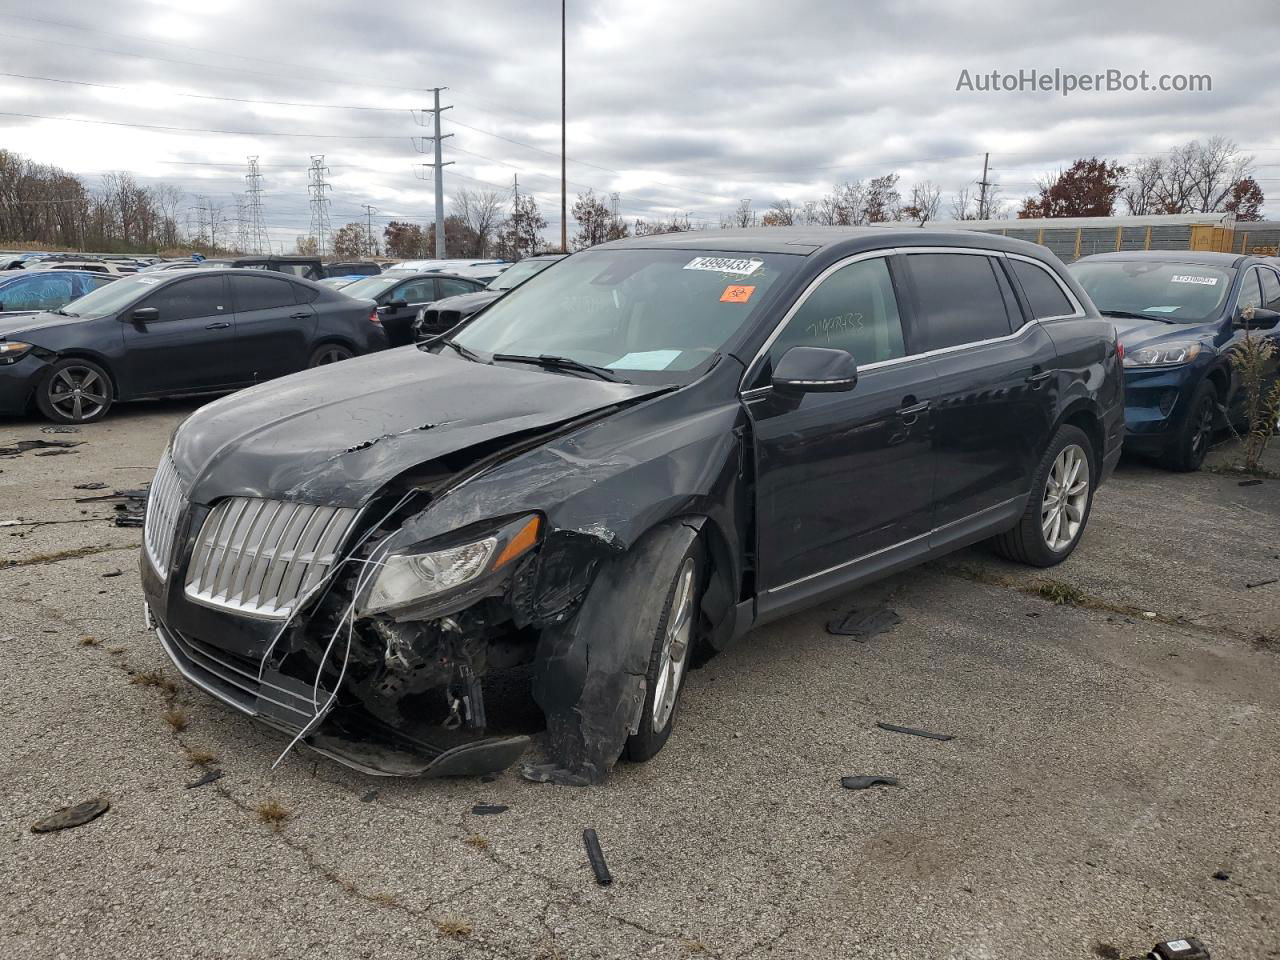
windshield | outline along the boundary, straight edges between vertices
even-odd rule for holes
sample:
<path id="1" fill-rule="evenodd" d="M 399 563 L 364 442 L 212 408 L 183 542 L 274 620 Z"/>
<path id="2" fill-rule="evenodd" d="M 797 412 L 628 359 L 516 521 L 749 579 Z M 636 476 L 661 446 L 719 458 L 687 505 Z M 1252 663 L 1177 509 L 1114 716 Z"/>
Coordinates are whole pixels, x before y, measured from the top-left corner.
<path id="1" fill-rule="evenodd" d="M 1200 323 L 1216 316 L 1231 285 L 1234 271 L 1192 263 L 1146 260 L 1086 260 L 1070 265 L 1070 270 L 1101 312 L 1123 312 L 1182 323 Z"/>
<path id="2" fill-rule="evenodd" d="M 689 379 L 668 374 L 693 370 L 714 355 L 751 318 L 775 281 L 793 270 L 799 258 L 791 255 L 723 254 L 684 249 L 619 249 L 582 252 L 539 274 L 476 316 L 452 338 L 464 347 L 480 354 L 552 355 L 619 371 L 623 377 L 644 382 L 672 382 Z"/>
<path id="3" fill-rule="evenodd" d="M 375 276 L 365 277 L 341 287 L 343 294 L 360 299 L 375 299 L 388 288 L 404 280 L 406 276 L 389 276 L 385 274 Z"/>
<path id="4" fill-rule="evenodd" d="M 99 288 L 72 302 L 62 308 L 62 312 L 75 317 L 98 317 L 116 313 L 129 303 L 170 278 L 156 275 L 141 274 L 124 277 Z"/>
<path id="5" fill-rule="evenodd" d="M 510 289 L 549 266 L 555 261 L 543 260 L 527 260 L 511 266 L 488 283 L 487 289 L 495 291 L 502 291 Z"/>

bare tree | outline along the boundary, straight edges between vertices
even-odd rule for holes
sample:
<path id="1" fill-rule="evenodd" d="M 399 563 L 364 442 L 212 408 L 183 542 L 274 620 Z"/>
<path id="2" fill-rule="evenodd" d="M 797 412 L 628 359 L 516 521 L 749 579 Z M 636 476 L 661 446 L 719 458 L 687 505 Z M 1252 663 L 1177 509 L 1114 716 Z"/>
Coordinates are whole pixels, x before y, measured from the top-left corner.
<path id="1" fill-rule="evenodd" d="M 762 226 L 793 226 L 798 222 L 802 214 L 788 198 L 771 203 L 769 210 L 764 214 L 760 221 Z"/>
<path id="2" fill-rule="evenodd" d="M 502 219 L 503 199 L 498 192 L 490 190 L 481 191 L 462 188 L 452 197 L 452 214 L 466 223 L 474 237 L 474 248 L 464 255 L 478 257 L 486 257 L 496 240 L 496 235 Z"/>
<path id="3" fill-rule="evenodd" d="M 750 198 L 744 198 L 730 215 L 721 215 L 721 229 L 740 228 L 749 228 L 759 225 L 759 219 L 752 207 L 752 202 Z"/>
<path id="4" fill-rule="evenodd" d="M 899 215 L 905 220 L 911 220 L 923 223 L 937 219 L 941 204 L 941 188 L 932 182 L 927 180 L 912 187 L 910 198 L 906 206 L 902 207 Z"/>

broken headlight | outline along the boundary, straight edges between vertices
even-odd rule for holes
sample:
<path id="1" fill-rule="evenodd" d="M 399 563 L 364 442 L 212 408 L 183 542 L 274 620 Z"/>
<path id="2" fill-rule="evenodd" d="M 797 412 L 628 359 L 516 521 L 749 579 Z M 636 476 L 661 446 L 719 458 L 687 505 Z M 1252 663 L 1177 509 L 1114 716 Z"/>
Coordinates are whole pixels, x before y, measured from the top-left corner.
<path id="1" fill-rule="evenodd" d="M 521 518 L 500 528 L 489 536 L 461 544 L 424 551 L 394 553 L 386 558 L 361 607 L 361 614 L 366 616 L 420 603 L 501 571 L 536 544 L 540 528 L 540 518 L 536 515 Z"/>
<path id="2" fill-rule="evenodd" d="M 1123 361 L 1125 367 L 1169 366 L 1188 362 L 1193 359 L 1200 353 L 1201 345 L 1194 341 L 1178 341 L 1126 351 Z"/>

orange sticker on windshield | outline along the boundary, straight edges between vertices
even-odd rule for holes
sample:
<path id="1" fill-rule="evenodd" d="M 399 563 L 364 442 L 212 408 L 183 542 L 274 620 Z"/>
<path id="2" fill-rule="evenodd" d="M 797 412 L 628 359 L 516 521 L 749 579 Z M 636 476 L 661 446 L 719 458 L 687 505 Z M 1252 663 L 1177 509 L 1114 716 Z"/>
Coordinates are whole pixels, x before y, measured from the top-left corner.
<path id="1" fill-rule="evenodd" d="M 720 298 L 720 302 L 735 303 L 746 303 L 752 295 L 755 289 L 755 285 L 730 285 L 725 289 Z"/>

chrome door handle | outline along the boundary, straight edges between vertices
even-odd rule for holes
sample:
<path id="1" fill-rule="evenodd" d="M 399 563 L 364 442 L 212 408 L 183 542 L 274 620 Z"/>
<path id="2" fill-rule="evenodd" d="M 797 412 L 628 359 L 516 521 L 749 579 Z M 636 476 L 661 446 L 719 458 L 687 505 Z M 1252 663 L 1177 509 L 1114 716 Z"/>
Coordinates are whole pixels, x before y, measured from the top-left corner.
<path id="1" fill-rule="evenodd" d="M 307 312 L 297 312 L 289 315 L 289 319 L 300 320 L 309 318 L 311 314 Z"/>
<path id="2" fill-rule="evenodd" d="M 211 323 L 206 325 L 205 329 L 210 330 L 224 329 L 230 327 L 230 323 L 225 321 Z"/>
<path id="3" fill-rule="evenodd" d="M 1045 371 L 1033 374 L 1025 378 L 1025 382 L 1033 385 L 1042 383 L 1048 380 L 1052 375 L 1052 371 Z"/>
<path id="4" fill-rule="evenodd" d="M 902 417 L 913 417 L 930 409 L 930 401 L 924 400 L 899 409 L 895 412 Z"/>

